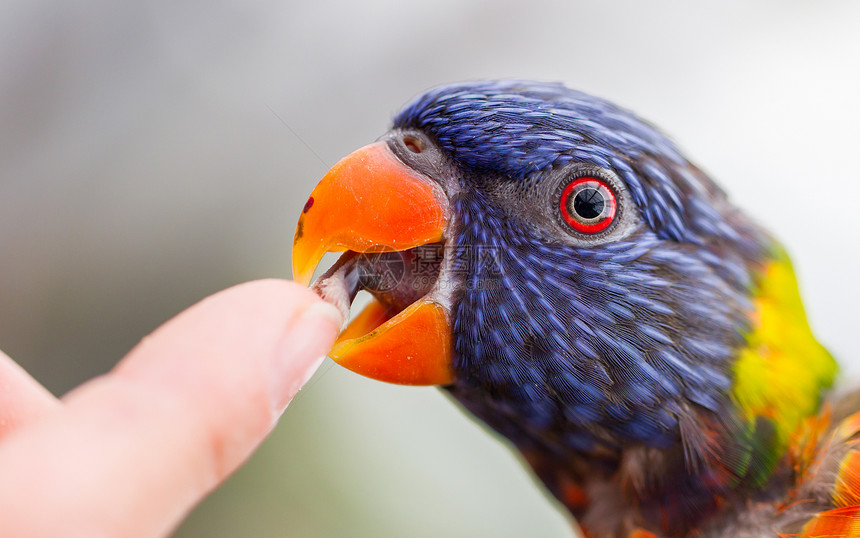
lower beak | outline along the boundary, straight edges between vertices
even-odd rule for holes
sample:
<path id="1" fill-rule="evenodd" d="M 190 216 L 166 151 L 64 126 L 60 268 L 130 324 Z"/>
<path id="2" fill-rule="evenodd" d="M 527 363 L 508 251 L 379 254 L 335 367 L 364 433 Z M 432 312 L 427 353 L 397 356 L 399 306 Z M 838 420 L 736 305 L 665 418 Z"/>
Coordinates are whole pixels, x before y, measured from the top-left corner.
<path id="1" fill-rule="evenodd" d="M 295 280 L 307 285 L 324 254 L 330 251 L 350 251 L 369 253 L 399 251 L 441 241 L 449 220 L 448 202 L 440 187 L 432 180 L 402 163 L 384 142 L 377 142 L 356 151 L 337 163 L 323 178 L 311 194 L 298 221 L 293 247 L 293 273 Z M 445 307 L 425 296 L 392 317 L 379 302 L 373 302 L 348 325 L 331 350 L 330 356 L 344 367 L 371 378 L 394 383 L 418 385 L 449 384 L 454 380 L 451 371 L 451 331 L 450 314 Z"/>

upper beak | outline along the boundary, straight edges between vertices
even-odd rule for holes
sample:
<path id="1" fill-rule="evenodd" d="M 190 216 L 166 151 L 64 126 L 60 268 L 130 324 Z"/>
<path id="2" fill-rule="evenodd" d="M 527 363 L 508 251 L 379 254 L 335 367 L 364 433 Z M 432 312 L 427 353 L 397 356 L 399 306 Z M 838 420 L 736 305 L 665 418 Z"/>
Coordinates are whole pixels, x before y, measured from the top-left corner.
<path id="1" fill-rule="evenodd" d="M 449 221 L 448 201 L 440 187 L 430 179 L 402 163 L 385 142 L 378 142 L 355 151 L 336 164 L 323 178 L 311 194 L 298 221 L 293 247 L 293 277 L 307 286 L 324 253 L 331 251 L 380 252 L 405 250 L 422 245 L 441 241 Z M 378 302 L 372 303 L 344 330 L 329 355 L 347 368 L 372 378 L 402 384 L 449 384 L 454 380 L 451 371 L 451 325 L 447 309 L 425 296 L 390 318 Z"/>

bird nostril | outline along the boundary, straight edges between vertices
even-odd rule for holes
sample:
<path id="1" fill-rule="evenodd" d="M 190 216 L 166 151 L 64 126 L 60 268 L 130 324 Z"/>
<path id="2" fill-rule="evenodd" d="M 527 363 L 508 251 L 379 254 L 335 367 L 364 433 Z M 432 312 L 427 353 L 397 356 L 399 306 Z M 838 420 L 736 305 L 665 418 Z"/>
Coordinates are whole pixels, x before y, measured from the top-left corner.
<path id="1" fill-rule="evenodd" d="M 422 153 L 425 147 L 423 141 L 416 137 L 412 136 L 404 136 L 402 140 L 407 149 L 411 152 L 418 154 Z"/>

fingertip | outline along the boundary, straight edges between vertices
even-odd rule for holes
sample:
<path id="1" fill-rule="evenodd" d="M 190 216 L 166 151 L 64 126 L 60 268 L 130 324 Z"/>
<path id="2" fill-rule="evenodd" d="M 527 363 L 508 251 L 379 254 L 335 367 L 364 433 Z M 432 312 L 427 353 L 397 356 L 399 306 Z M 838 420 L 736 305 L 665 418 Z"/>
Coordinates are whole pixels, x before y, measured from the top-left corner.
<path id="1" fill-rule="evenodd" d="M 143 348 L 148 350 L 145 368 L 151 372 L 155 361 L 168 355 L 152 350 L 166 344 L 171 348 L 181 347 L 192 329 L 202 333 L 196 339 L 218 345 L 222 356 L 229 355 L 228 350 L 235 349 L 232 355 L 246 355 L 250 343 L 259 351 L 252 356 L 269 355 L 269 360 L 259 361 L 263 371 L 259 374 L 265 377 L 272 422 L 274 422 L 297 392 L 311 377 L 331 347 L 343 325 L 345 319 L 339 309 L 323 300 L 313 290 L 292 281 L 276 279 L 264 279 L 239 284 L 208 297 L 164 325 L 155 332 Z M 139 363 L 140 359 L 133 352 L 124 362 Z M 247 360 L 243 363 L 235 363 L 229 367 L 248 368 Z M 121 364 L 119 369 L 123 370 L 136 367 Z M 172 370 L 176 362 L 169 358 Z"/>
<path id="2" fill-rule="evenodd" d="M 302 313 L 302 318 L 318 320 L 321 323 L 328 323 L 338 331 L 342 328 L 344 321 L 344 317 L 340 309 L 331 304 L 321 299 L 318 301 L 312 302 L 306 311 Z"/>
<path id="3" fill-rule="evenodd" d="M 309 380 L 322 362 L 340 330 L 343 320 L 340 310 L 331 305 L 322 301 L 314 302 L 304 310 L 285 334 L 270 364 L 269 383 L 272 406 L 272 410 L 275 415 L 280 415 L 295 395 Z"/>

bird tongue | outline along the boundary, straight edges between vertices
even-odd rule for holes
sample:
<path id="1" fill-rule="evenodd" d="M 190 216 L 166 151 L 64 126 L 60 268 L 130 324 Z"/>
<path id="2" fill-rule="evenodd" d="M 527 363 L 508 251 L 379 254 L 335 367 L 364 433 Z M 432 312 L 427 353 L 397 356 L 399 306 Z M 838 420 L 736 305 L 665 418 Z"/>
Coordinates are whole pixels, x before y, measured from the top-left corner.
<path id="1" fill-rule="evenodd" d="M 425 295 L 431 290 L 439 275 L 444 253 L 441 243 L 432 243 L 401 251 L 377 253 L 360 253 L 349 251 L 342 255 L 332 267 L 319 277 L 312 287 L 321 297 L 339 308 L 347 319 L 350 306 L 359 291 L 365 290 L 371 293 L 384 307 L 388 317 L 392 317 Z"/>

